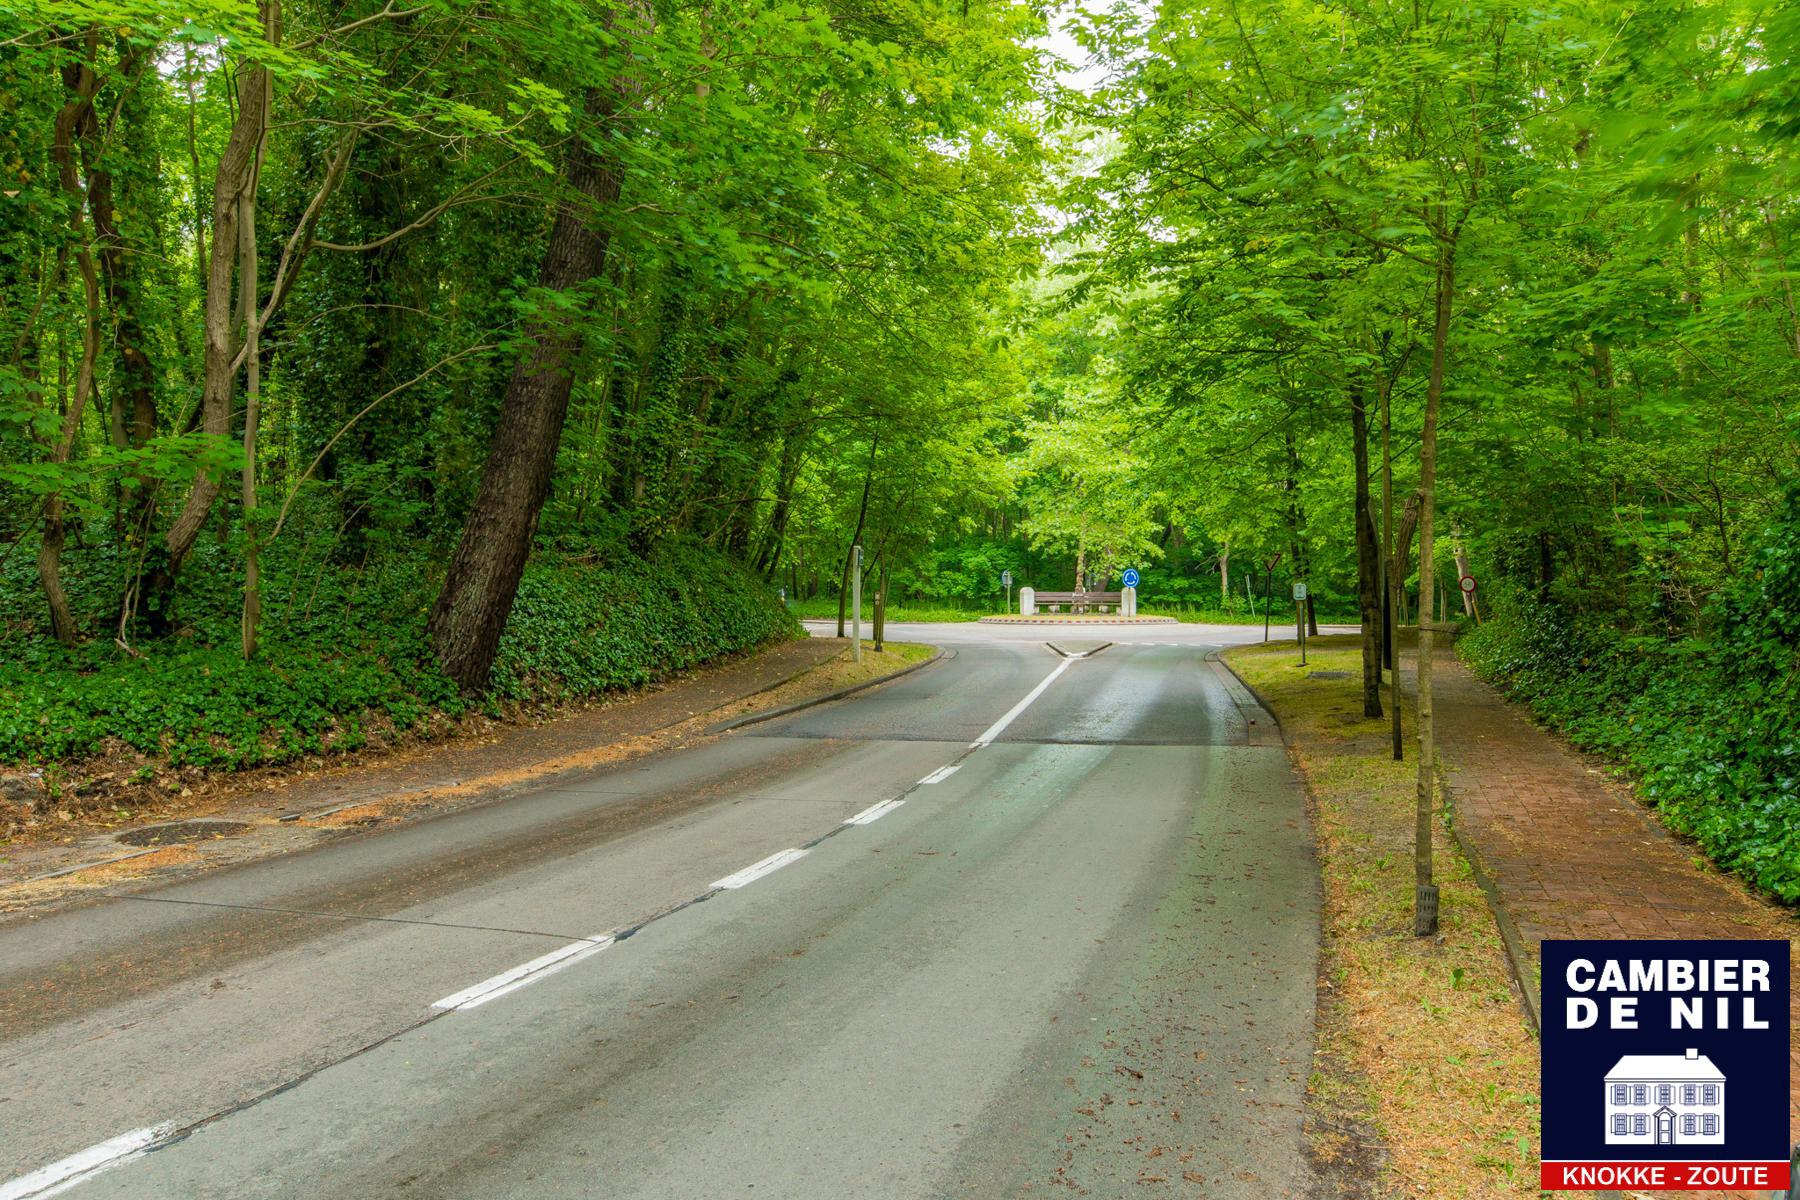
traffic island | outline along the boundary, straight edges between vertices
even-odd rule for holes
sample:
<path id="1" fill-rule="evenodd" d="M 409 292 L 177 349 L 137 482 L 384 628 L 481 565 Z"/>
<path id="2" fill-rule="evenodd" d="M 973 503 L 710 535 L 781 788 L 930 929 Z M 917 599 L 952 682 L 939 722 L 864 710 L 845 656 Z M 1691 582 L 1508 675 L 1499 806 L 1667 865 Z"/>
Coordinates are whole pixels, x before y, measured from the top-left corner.
<path id="1" fill-rule="evenodd" d="M 1176 618 L 1163 616 L 1135 616 L 1068 614 L 1039 614 L 1030 616 L 1012 615 L 979 617 L 981 623 L 995 624 L 1068 626 L 1073 625 L 1167 625 L 1179 623 Z"/>

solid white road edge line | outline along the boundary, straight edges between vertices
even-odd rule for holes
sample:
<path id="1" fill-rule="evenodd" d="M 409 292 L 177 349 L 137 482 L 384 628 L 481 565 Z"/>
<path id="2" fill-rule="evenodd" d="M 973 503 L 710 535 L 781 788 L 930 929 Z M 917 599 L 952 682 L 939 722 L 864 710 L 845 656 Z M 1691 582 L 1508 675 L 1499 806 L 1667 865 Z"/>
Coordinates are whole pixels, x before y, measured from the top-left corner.
<path id="1" fill-rule="evenodd" d="M 172 1133 L 175 1127 L 172 1122 L 136 1130 L 105 1141 L 0 1186 L 0 1200 L 39 1200 L 65 1190 L 96 1175 L 105 1170 L 139 1156 L 150 1146 Z"/>
<path id="2" fill-rule="evenodd" d="M 962 763 L 956 763 L 941 768 L 920 780 L 919 785 L 929 785 L 943 782 L 960 769 Z"/>
<path id="3" fill-rule="evenodd" d="M 843 823 L 847 825 L 868 825 L 902 805 L 905 801 L 895 798 L 880 802 L 847 819 Z"/>
<path id="4" fill-rule="evenodd" d="M 711 884 L 712 889 L 728 890 L 740 888 L 797 860 L 809 853 L 807 849 L 790 848 L 776 853 L 748 867 Z"/>
<path id="5" fill-rule="evenodd" d="M 1076 659 L 1065 657 L 1051 673 L 1009 711 L 985 731 L 971 744 L 971 748 L 980 748 L 989 744 L 996 738 L 1046 690 Z"/>
<path id="6" fill-rule="evenodd" d="M 614 939 L 608 935 L 572 943 L 437 1001 L 430 1006 L 435 1010 L 468 1010 L 510 993 L 609 947 Z"/>

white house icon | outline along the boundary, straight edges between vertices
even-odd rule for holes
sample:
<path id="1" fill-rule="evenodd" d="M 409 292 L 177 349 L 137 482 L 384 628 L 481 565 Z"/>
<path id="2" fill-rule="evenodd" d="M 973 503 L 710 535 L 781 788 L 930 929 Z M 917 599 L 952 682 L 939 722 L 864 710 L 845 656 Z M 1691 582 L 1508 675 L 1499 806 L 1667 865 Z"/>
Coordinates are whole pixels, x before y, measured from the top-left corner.
<path id="1" fill-rule="evenodd" d="M 1684 1055 L 1626 1055 L 1605 1076 L 1606 1144 L 1722 1144 L 1724 1140 L 1724 1076 L 1710 1059 L 1689 1048 Z"/>

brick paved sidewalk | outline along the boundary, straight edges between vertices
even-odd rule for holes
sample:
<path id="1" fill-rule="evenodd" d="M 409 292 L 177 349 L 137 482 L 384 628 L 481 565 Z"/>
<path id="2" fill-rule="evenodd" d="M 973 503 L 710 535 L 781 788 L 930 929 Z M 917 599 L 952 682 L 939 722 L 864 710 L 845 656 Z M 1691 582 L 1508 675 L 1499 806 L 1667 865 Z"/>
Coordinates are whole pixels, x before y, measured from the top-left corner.
<path id="1" fill-rule="evenodd" d="M 1634 798 L 1630 788 L 1606 777 L 1600 765 L 1533 724 L 1523 709 L 1507 702 L 1448 653 L 1439 653 L 1435 692 L 1438 735 L 1458 832 L 1489 875 L 1500 906 L 1516 925 L 1535 971 L 1542 938 L 1792 938 L 1800 926 L 1794 915 L 1751 894 L 1739 881 L 1711 870 L 1697 849 L 1672 836 Z M 1790 1134 L 1800 1135 L 1800 1094 L 1790 1097 Z M 1794 1020 L 1800 1023 L 1800 972 L 1791 983 Z M 1407 683 L 1413 678 L 1411 663 L 1402 663 Z"/>

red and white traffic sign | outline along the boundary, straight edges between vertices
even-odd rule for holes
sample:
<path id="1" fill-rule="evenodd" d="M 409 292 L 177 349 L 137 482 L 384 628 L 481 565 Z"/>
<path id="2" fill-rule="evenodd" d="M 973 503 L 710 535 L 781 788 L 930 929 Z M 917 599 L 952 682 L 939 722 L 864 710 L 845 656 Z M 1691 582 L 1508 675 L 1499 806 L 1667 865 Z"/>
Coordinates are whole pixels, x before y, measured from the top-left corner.
<path id="1" fill-rule="evenodd" d="M 1469 575 L 1460 576 L 1459 585 L 1462 591 L 1466 594 L 1473 595 L 1477 589 L 1476 579 Z"/>

